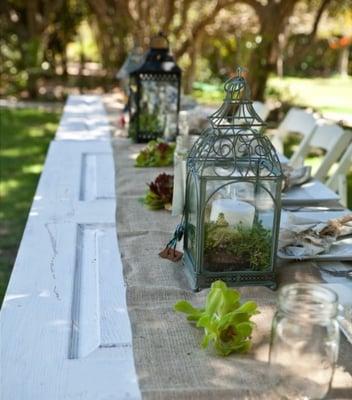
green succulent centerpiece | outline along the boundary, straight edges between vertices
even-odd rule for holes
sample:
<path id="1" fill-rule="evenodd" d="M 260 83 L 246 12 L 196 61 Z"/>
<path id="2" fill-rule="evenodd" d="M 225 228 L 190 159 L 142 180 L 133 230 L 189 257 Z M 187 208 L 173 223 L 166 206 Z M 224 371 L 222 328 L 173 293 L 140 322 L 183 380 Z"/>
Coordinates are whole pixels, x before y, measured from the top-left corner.
<path id="1" fill-rule="evenodd" d="M 163 173 L 158 175 L 156 179 L 152 182 L 148 184 L 148 189 L 144 198 L 143 201 L 147 208 L 151 210 L 158 210 L 163 209 L 170 210 L 172 205 L 173 189 L 173 175 Z"/>
<path id="2" fill-rule="evenodd" d="M 186 300 L 182 300 L 176 303 L 174 307 L 175 311 L 185 313 L 188 321 L 195 324 L 197 328 L 204 329 L 204 334 L 201 346 L 206 349 L 211 343 L 219 355 L 226 356 L 234 352 L 239 353 L 248 352 L 252 344 L 251 337 L 255 324 L 251 319 L 254 315 L 258 314 L 257 304 L 253 301 L 247 301 L 241 304 L 240 298 L 241 296 L 237 290 L 230 288 L 222 281 L 219 280 L 212 283 L 211 288 L 207 296 L 204 308 L 196 308 Z"/>
<path id="3" fill-rule="evenodd" d="M 173 162 L 173 158 L 175 149 L 175 143 L 170 143 L 163 141 L 159 139 L 150 141 L 145 148 L 141 150 L 136 159 L 135 164 L 136 167 L 161 167 L 172 166 Z"/>

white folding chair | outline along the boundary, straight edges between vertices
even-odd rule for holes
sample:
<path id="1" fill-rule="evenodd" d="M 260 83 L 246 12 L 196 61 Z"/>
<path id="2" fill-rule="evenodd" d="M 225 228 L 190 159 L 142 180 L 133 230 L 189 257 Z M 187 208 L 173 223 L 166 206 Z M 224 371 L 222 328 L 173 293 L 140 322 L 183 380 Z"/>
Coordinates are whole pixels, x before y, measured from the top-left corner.
<path id="1" fill-rule="evenodd" d="M 328 187 L 329 187 L 340 195 L 340 200 L 343 205 L 347 208 L 347 175 L 349 170 L 352 166 L 352 142 L 348 147 L 346 151 L 343 155 L 339 162 L 337 169 L 335 171 L 327 181 L 326 183 Z"/>
<path id="2" fill-rule="evenodd" d="M 298 167 L 304 164 L 304 159 L 312 148 L 319 148 L 325 150 L 326 152 L 320 165 L 314 175 L 315 178 L 322 181 L 327 177 L 329 169 L 339 159 L 351 140 L 352 137 L 351 132 L 345 131 L 338 125 L 334 123 L 330 123 L 327 121 L 322 119 L 318 121 L 317 125 L 312 134 L 308 135 L 303 139 L 298 148 L 292 156 L 289 162 L 290 165 L 294 167 Z"/>
<path id="3" fill-rule="evenodd" d="M 316 124 L 317 118 L 313 113 L 307 110 L 297 108 L 293 107 L 288 112 L 276 130 L 270 132 L 272 135 L 271 140 L 273 144 L 278 152 L 283 153 L 283 143 L 286 137 L 291 133 L 297 133 L 303 136 L 304 138 L 311 134 Z"/>
<path id="4" fill-rule="evenodd" d="M 264 103 L 259 101 L 254 101 L 253 103 L 253 107 L 256 112 L 263 121 L 265 121 L 267 118 L 270 112 L 270 110 L 268 106 Z"/>

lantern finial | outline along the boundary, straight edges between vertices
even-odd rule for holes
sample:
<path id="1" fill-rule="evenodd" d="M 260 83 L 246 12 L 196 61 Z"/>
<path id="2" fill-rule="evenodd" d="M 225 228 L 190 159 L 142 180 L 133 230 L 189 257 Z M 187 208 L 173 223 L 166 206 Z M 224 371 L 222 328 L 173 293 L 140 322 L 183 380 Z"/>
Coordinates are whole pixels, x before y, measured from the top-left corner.
<path id="1" fill-rule="evenodd" d="M 209 121 L 213 128 L 227 128 L 233 126 L 250 126 L 258 128 L 262 128 L 265 124 L 263 121 L 253 108 L 249 86 L 245 78 L 247 72 L 247 68 L 237 67 L 237 75 L 230 78 L 224 83 L 224 88 L 226 95 L 223 103 L 217 111 L 208 117 Z"/>
<path id="2" fill-rule="evenodd" d="M 230 78 L 225 82 L 224 87 L 226 94 L 226 99 L 231 100 L 238 101 L 243 100 L 250 101 L 250 91 L 249 86 L 245 78 L 247 74 L 247 69 L 242 67 L 238 67 L 236 76 Z"/>
<path id="3" fill-rule="evenodd" d="M 240 78 L 245 78 L 247 74 L 248 70 L 246 68 L 239 66 L 237 68 L 237 77 Z"/>

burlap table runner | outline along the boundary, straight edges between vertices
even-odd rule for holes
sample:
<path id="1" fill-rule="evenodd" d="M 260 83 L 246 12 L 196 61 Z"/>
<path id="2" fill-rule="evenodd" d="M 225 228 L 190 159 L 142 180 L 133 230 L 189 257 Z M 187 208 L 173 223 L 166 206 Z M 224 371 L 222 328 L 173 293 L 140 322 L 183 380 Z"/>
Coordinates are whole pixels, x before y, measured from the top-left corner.
<path id="1" fill-rule="evenodd" d="M 264 287 L 241 288 L 242 298 L 257 300 L 261 313 L 253 319 L 257 325 L 253 337 L 253 348 L 248 355 L 232 355 L 226 358 L 220 357 L 210 350 L 204 351 L 199 348 L 202 333 L 186 321 L 184 316 L 173 311 L 173 305 L 177 300 L 186 299 L 197 305 L 203 305 L 208 289 L 195 294 L 191 291 L 185 277 L 181 263 L 176 264 L 160 258 L 158 253 L 170 238 L 179 219 L 164 211 L 150 211 L 143 207 L 139 200 L 145 193 L 146 183 L 152 181 L 161 172 L 173 173 L 172 169 L 134 168 L 134 158 L 142 146 L 138 145 L 131 145 L 129 139 L 114 139 L 116 174 L 117 208 L 117 229 L 127 291 L 127 302 L 132 328 L 134 356 L 141 392 L 144 399 L 166 399 L 170 400 L 197 399 L 274 399 L 279 398 L 274 392 L 274 384 L 268 374 L 268 353 L 271 322 L 275 308 L 275 293 Z M 329 398 L 352 398 L 352 346 L 342 337 L 340 356 Z M 305 281 L 320 281 L 319 271 L 307 262 L 280 269 L 280 282 Z"/>

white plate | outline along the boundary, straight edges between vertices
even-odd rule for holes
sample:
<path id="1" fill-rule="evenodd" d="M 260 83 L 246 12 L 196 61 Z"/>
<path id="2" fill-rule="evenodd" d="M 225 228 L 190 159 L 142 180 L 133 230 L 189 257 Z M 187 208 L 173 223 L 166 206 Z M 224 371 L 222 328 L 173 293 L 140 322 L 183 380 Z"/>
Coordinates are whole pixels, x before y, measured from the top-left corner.
<path id="1" fill-rule="evenodd" d="M 305 256 L 298 258 L 294 256 L 289 256 L 278 251 L 277 254 L 279 258 L 287 260 L 309 260 L 313 259 L 321 261 L 332 261 L 336 260 L 347 261 L 352 261 L 352 240 L 351 236 L 346 238 L 338 241 L 332 245 L 328 254 L 323 254 L 311 256 Z M 331 219 L 338 218 L 351 212 L 347 210 L 345 211 L 337 211 L 309 212 L 294 212 L 297 216 L 315 221 L 325 222 Z M 281 227 L 285 226 L 287 221 L 288 212 L 282 212 L 281 217 Z"/>
<path id="2" fill-rule="evenodd" d="M 283 227 L 287 224 L 288 215 L 292 212 L 295 216 L 309 220 L 311 220 L 307 222 L 326 222 L 329 220 L 339 218 L 345 215 L 352 213 L 352 211 L 345 209 L 347 210 L 335 211 L 328 211 L 330 210 L 323 211 L 298 211 L 294 212 L 284 211 L 281 212 L 280 226 Z"/>
<path id="3" fill-rule="evenodd" d="M 319 181 L 315 180 L 312 180 L 300 186 L 294 187 L 287 191 L 282 193 L 282 205 L 309 204 L 317 203 L 325 201 L 339 200 L 339 196 Z"/>

